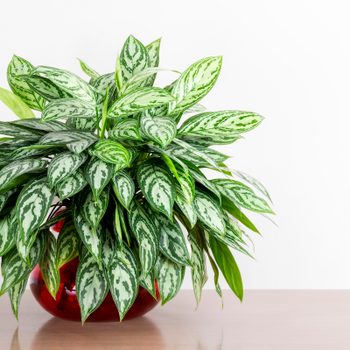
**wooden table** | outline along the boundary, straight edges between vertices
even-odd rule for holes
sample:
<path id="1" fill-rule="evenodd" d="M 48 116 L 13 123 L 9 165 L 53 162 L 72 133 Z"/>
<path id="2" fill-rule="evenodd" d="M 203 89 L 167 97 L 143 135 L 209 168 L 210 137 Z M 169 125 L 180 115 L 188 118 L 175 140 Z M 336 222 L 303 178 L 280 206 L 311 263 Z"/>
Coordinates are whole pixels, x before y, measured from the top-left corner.
<path id="1" fill-rule="evenodd" d="M 191 291 L 182 291 L 176 299 L 163 307 L 158 306 L 145 317 L 121 323 L 88 323 L 83 327 L 78 323 L 53 318 L 39 307 L 28 291 L 24 295 L 19 322 L 12 316 L 7 296 L 0 298 L 0 349 L 23 350 L 88 349 L 120 349 L 125 350 L 139 349 L 218 350 L 222 349 L 235 350 L 317 350 L 350 350 L 350 291 L 247 291 L 243 305 L 236 301 L 228 291 L 224 293 L 225 305 L 222 311 L 220 302 L 213 291 L 205 291 L 199 309 L 195 312 L 194 301 Z"/>

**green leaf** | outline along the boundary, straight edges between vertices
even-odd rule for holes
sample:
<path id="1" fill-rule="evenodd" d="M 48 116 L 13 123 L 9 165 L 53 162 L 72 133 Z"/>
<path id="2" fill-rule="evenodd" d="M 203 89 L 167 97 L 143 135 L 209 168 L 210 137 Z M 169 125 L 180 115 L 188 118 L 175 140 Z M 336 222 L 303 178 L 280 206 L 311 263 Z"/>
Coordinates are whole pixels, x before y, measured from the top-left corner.
<path id="1" fill-rule="evenodd" d="M 107 229 L 105 229 L 104 232 L 104 241 L 102 251 L 102 257 L 104 266 L 108 269 L 111 263 L 114 256 L 115 250 L 116 248 L 115 239 L 111 232 Z"/>
<path id="2" fill-rule="evenodd" d="M 31 118 L 35 117 L 34 113 L 31 110 L 26 104 L 26 103 L 22 101 L 20 97 L 17 96 L 10 91 L 0 87 L 0 101 L 1 101 L 14 113 L 20 118 L 22 119 Z"/>
<path id="3" fill-rule="evenodd" d="M 82 323 L 84 323 L 89 316 L 103 303 L 108 291 L 108 283 L 103 269 L 96 262 L 94 258 L 86 252 L 81 259 L 77 272 L 76 282 L 77 298 L 80 306 Z"/>
<path id="4" fill-rule="evenodd" d="M 13 189 L 8 191 L 1 194 L 0 195 L 0 211 L 1 215 L 3 214 L 2 212 L 5 207 L 5 206 L 8 202 L 10 197 L 17 192 L 16 189 Z M 1 253 L 0 255 L 1 257 Z"/>
<path id="5" fill-rule="evenodd" d="M 220 137 L 224 139 L 227 137 L 231 137 L 237 134 L 249 131 L 251 130 L 260 124 L 263 118 L 259 115 L 253 112 L 237 111 L 220 111 L 216 112 L 206 112 L 191 117 L 185 121 L 179 130 L 179 135 L 193 136 L 216 137 Z"/>
<path id="6" fill-rule="evenodd" d="M 73 117 L 68 119 L 67 119 L 66 123 L 67 127 L 71 129 L 75 129 L 85 131 L 93 131 L 95 130 L 98 123 L 97 122 L 96 118 L 85 118 Z"/>
<path id="7" fill-rule="evenodd" d="M 158 229 L 160 234 L 159 239 L 159 248 L 162 253 L 169 259 L 180 265 L 190 265 L 190 257 L 187 248 L 185 239 L 181 229 L 178 223 L 174 220 L 173 222 L 168 219 L 162 215 L 156 215 L 156 220 L 158 221 L 159 225 Z"/>
<path id="8" fill-rule="evenodd" d="M 166 258 L 161 255 L 159 255 L 155 269 L 156 273 L 156 279 L 158 284 L 161 297 L 161 304 L 164 305 L 173 298 L 174 298 L 180 289 L 184 277 L 185 271 L 185 266 L 179 265 Z"/>
<path id="9" fill-rule="evenodd" d="M 91 78 L 95 79 L 99 77 L 100 76 L 96 71 L 86 64 L 83 60 L 79 59 L 80 66 L 83 72 Z"/>
<path id="10" fill-rule="evenodd" d="M 129 94 L 122 97 L 115 102 L 111 107 L 109 111 L 109 117 L 116 118 L 121 116 L 125 116 L 137 113 L 142 111 L 148 109 L 162 105 L 170 102 L 175 98 L 165 90 L 160 88 L 148 87 L 144 87 L 136 90 Z"/>
<path id="11" fill-rule="evenodd" d="M 69 198 L 81 191 L 87 184 L 87 181 L 86 181 L 82 171 L 78 169 L 75 173 L 67 177 L 63 180 L 58 183 L 56 187 L 59 197 L 61 201 L 64 199 Z"/>
<path id="12" fill-rule="evenodd" d="M 159 56 L 161 39 L 160 38 L 156 40 L 147 45 L 146 48 L 149 58 L 149 62 L 148 66 L 151 67 L 158 67 L 159 65 Z M 145 86 L 151 86 L 153 85 L 156 78 L 156 74 L 154 74 L 154 75 L 148 78 L 145 84 Z"/>
<path id="13" fill-rule="evenodd" d="M 48 132 L 61 131 L 67 130 L 67 128 L 65 124 L 61 122 L 57 121 L 46 121 L 44 124 L 41 119 L 37 118 L 30 118 L 32 119 L 27 119 L 17 120 L 12 122 L 13 125 L 19 126 L 31 129 L 33 129 L 33 132 L 36 130 L 44 131 Z M 15 135 L 13 136 L 17 136 L 19 135 Z"/>
<path id="14" fill-rule="evenodd" d="M 116 87 L 114 77 L 114 73 L 109 73 L 100 76 L 96 78 L 92 79 L 91 84 L 93 86 L 97 93 L 98 93 L 102 96 L 104 96 L 106 92 L 107 88 L 112 93 L 115 91 Z"/>
<path id="15" fill-rule="evenodd" d="M 74 224 L 80 238 L 84 244 L 87 249 L 95 259 L 97 263 L 101 264 L 102 260 L 102 240 L 101 226 L 98 226 L 97 230 L 93 229 L 80 213 L 76 208 L 73 216 L 74 218 Z"/>
<path id="16" fill-rule="evenodd" d="M 26 60 L 18 56 L 14 55 L 8 66 L 7 71 L 7 77 L 9 85 L 12 91 L 24 101 L 30 108 L 41 111 L 44 107 L 45 101 L 41 96 L 34 92 L 22 76 L 30 74 L 34 70 L 34 66 Z"/>
<path id="17" fill-rule="evenodd" d="M 220 72 L 222 61 L 222 57 L 207 57 L 196 62 L 189 67 L 185 71 L 176 82 L 173 87 L 171 92 L 175 96 L 176 100 L 169 105 L 169 112 L 176 113 L 183 111 L 194 105 L 208 93 L 214 85 Z"/>
<path id="18" fill-rule="evenodd" d="M 8 252 L 15 246 L 16 242 L 16 232 L 14 232 L 13 227 L 13 213 L 14 209 L 10 213 L 5 216 L 0 218 L 0 256 L 3 256 Z"/>
<path id="19" fill-rule="evenodd" d="M 132 76 L 148 67 L 149 58 L 148 53 L 146 49 L 142 43 L 133 36 L 129 36 L 126 41 L 122 49 L 120 56 L 120 61 L 121 73 L 123 81 L 123 84 L 129 80 Z"/>
<path id="20" fill-rule="evenodd" d="M 115 171 L 117 171 L 128 166 L 131 160 L 131 155 L 129 151 L 121 144 L 117 142 L 108 139 L 104 139 L 97 142 L 94 147 L 89 150 L 92 155 L 102 160 L 107 163 L 115 164 Z"/>
<path id="21" fill-rule="evenodd" d="M 21 191 L 16 204 L 16 216 L 18 221 L 21 239 L 24 243 L 28 242 L 33 233 L 43 224 L 50 209 L 55 193 L 50 188 L 47 183 L 47 178 L 41 178 L 26 185 Z"/>
<path id="22" fill-rule="evenodd" d="M 242 301 L 243 297 L 243 285 L 241 275 L 239 269 L 233 256 L 228 247 L 224 244 L 215 239 L 214 237 L 210 236 L 210 247 L 213 253 L 215 259 L 223 275 L 229 286 L 238 298 Z"/>
<path id="23" fill-rule="evenodd" d="M 82 203 L 81 212 L 84 218 L 94 230 L 96 230 L 107 209 L 109 201 L 109 190 L 104 190 L 96 200 L 94 200 L 92 192 L 88 192 Z"/>
<path id="24" fill-rule="evenodd" d="M 211 198 L 207 195 L 197 190 L 196 196 L 194 202 L 194 206 L 198 217 L 200 221 L 214 231 L 224 235 L 225 232 L 225 225 L 224 216 L 222 211 L 219 205 Z"/>
<path id="25" fill-rule="evenodd" d="M 221 193 L 227 197 L 235 203 L 251 211 L 263 213 L 273 213 L 268 203 L 263 199 L 257 196 L 252 189 L 240 182 L 234 180 L 226 179 L 215 179 L 210 181 L 214 183 Z"/>
<path id="26" fill-rule="evenodd" d="M 57 243 L 57 248 L 56 265 L 58 269 L 59 269 L 67 263 L 74 259 L 74 258 L 78 256 L 78 246 L 79 242 L 76 229 L 73 222 L 69 221 L 70 222 L 65 222 L 58 236 Z"/>
<path id="27" fill-rule="evenodd" d="M 137 179 L 140 187 L 146 199 L 153 209 L 166 215 L 170 218 L 172 218 L 172 214 L 173 206 L 175 198 L 175 189 L 171 178 L 166 170 L 161 167 L 156 165 L 149 162 L 145 162 L 138 167 L 137 172 Z"/>
<path id="28" fill-rule="evenodd" d="M 181 194 L 177 191 L 175 201 L 178 206 L 183 214 L 184 214 L 186 218 L 189 222 L 190 228 L 193 228 L 197 221 L 197 216 L 193 203 L 190 203 L 184 199 L 183 195 Z"/>
<path id="29" fill-rule="evenodd" d="M 203 287 L 207 279 L 205 263 L 204 251 L 197 242 L 193 235 L 189 235 L 189 239 L 191 247 L 191 272 L 193 288 L 197 305 L 199 304 L 201 297 Z"/>
<path id="30" fill-rule="evenodd" d="M 62 119 L 74 117 L 85 118 L 96 118 L 96 105 L 92 103 L 82 100 L 75 98 L 65 98 L 63 99 L 57 99 L 52 101 L 46 105 L 41 117 L 42 121 L 50 121 L 58 119 Z"/>
<path id="31" fill-rule="evenodd" d="M 191 144 L 192 145 L 205 146 L 205 147 L 213 145 L 222 145 L 231 144 L 242 138 L 239 134 L 234 134 L 236 135 L 222 137 L 224 136 L 220 135 L 212 136 L 181 136 L 180 138 L 185 141 Z"/>
<path id="32" fill-rule="evenodd" d="M 61 69 L 43 66 L 38 66 L 32 73 L 32 75 L 47 79 L 57 86 L 58 88 L 74 97 L 85 101 L 95 103 L 95 94 L 93 88 L 81 78 L 74 74 L 65 70 Z"/>
<path id="33" fill-rule="evenodd" d="M 115 173 L 114 166 L 105 162 L 97 158 L 92 158 L 88 164 L 85 169 L 85 178 L 89 184 L 92 190 L 95 199 L 97 199 L 105 187 L 109 182 Z"/>
<path id="34" fill-rule="evenodd" d="M 9 296 L 11 304 L 12 311 L 18 321 L 18 314 L 20 302 L 23 295 L 26 289 L 27 284 L 29 276 L 29 273 L 28 276 L 17 283 L 11 287 L 8 291 Z"/>
<path id="35" fill-rule="evenodd" d="M 144 135 L 149 139 L 158 143 L 161 147 L 165 147 L 169 145 L 173 140 L 176 136 L 176 124 L 173 119 L 166 117 L 153 117 L 145 115 L 141 117 L 140 124 Z"/>
<path id="36" fill-rule="evenodd" d="M 155 285 L 155 281 L 153 271 L 150 272 L 150 273 L 146 275 L 139 279 L 139 285 L 145 289 L 156 299 L 157 299 L 157 295 Z"/>
<path id="37" fill-rule="evenodd" d="M 117 250 L 115 254 L 108 270 L 108 277 L 111 293 L 119 313 L 120 320 L 122 320 L 127 312 L 133 304 L 137 296 L 138 292 L 137 272 L 136 263 L 133 259 L 132 255 L 125 252 L 125 250 Z"/>
<path id="38" fill-rule="evenodd" d="M 143 275 L 146 275 L 153 267 L 156 261 L 158 253 L 159 239 L 153 224 L 150 220 L 145 212 L 141 207 L 136 201 L 132 201 L 130 207 L 128 214 L 129 223 L 139 245 L 139 255 L 142 268 Z"/>
<path id="39" fill-rule="evenodd" d="M 48 290 L 51 296 L 56 300 L 56 296 L 60 285 L 60 275 L 56 264 L 57 250 L 57 242 L 55 237 L 49 232 L 47 232 L 46 243 L 46 247 L 44 255 L 40 262 L 40 267 L 43 279 Z"/>
<path id="40" fill-rule="evenodd" d="M 82 154 L 77 154 L 69 152 L 63 152 L 55 156 L 51 161 L 48 167 L 48 182 L 51 187 L 53 187 L 57 184 L 75 173 L 78 168 L 86 161 L 88 155 Z"/>
<path id="41" fill-rule="evenodd" d="M 129 174 L 125 171 L 119 171 L 113 178 L 113 190 L 119 201 L 126 209 L 128 209 L 132 199 L 133 199 L 135 192 L 135 185 L 133 180 Z"/>
<path id="42" fill-rule="evenodd" d="M 140 132 L 140 124 L 138 119 L 122 118 L 121 118 L 117 120 L 115 125 L 113 129 L 109 132 L 109 137 L 113 139 L 120 140 L 142 140 Z"/>

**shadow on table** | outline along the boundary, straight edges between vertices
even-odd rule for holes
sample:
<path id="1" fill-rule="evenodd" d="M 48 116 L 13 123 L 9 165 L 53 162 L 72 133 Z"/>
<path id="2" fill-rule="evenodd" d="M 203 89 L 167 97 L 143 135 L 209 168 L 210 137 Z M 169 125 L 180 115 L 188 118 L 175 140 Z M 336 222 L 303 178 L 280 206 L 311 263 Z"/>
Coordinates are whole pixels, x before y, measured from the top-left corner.
<path id="1" fill-rule="evenodd" d="M 87 323 L 83 326 L 78 322 L 68 321 L 56 318 L 53 318 L 46 322 L 35 334 L 28 350 L 56 349 L 90 349 L 111 348 L 111 344 L 115 348 L 133 347 L 142 349 L 144 344 L 156 344 L 158 350 L 164 347 L 161 333 L 155 324 L 145 317 L 142 317 L 131 321 L 100 323 Z M 21 340 L 20 333 L 17 328 L 12 338 L 11 350 L 27 350 L 21 347 Z"/>

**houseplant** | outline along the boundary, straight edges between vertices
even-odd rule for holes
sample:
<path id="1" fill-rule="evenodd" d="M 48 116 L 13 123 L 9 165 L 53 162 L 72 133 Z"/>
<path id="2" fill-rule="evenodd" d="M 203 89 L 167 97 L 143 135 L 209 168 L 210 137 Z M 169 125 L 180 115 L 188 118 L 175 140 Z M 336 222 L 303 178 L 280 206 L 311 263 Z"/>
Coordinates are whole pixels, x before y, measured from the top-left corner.
<path id="1" fill-rule="evenodd" d="M 220 272 L 236 296 L 242 300 L 243 290 L 240 272 L 230 249 L 247 254 L 244 228 L 254 232 L 259 231 L 243 212 L 244 208 L 257 213 L 272 213 L 265 188 L 250 176 L 228 168 L 225 163 L 228 157 L 209 146 L 234 143 L 243 133 L 251 130 L 260 124 L 262 117 L 256 113 L 232 110 L 205 112 L 199 102 L 213 87 L 221 70 L 222 57 L 207 57 L 196 62 L 177 76 L 174 82 L 163 88 L 153 87 L 158 69 L 160 39 L 146 46 L 131 35 L 126 41 L 117 59 L 115 72 L 100 75 L 81 61 L 81 68 L 90 78 L 88 82 L 65 70 L 42 66 L 35 67 L 23 58 L 14 56 L 8 67 L 8 82 L 13 92 L 1 88 L 0 97 L 21 119 L 10 122 L 1 122 L 0 169 L 0 251 L 3 280 L 0 293 L 9 293 L 13 310 L 17 317 L 19 303 L 31 271 L 39 263 L 45 286 L 54 300 L 60 287 L 60 269 L 79 257 L 75 286 L 83 323 L 100 305 L 110 290 L 121 320 L 136 300 L 140 286 L 156 298 L 158 288 L 163 305 L 176 295 L 182 283 L 186 266 L 190 268 L 196 302 L 200 301 L 202 287 L 207 279 L 206 258 L 213 270 L 216 289 L 220 296 L 219 276 Z M 202 173 L 205 168 L 218 172 L 219 178 L 210 180 Z M 48 228 L 58 223 L 63 226 L 57 238 Z"/>

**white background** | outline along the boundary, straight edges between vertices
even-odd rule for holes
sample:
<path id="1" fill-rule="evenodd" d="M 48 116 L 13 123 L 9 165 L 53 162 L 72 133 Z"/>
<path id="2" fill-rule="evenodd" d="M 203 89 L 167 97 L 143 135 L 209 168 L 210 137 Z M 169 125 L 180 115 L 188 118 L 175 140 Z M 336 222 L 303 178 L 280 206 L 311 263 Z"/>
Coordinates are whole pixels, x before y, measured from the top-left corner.
<path id="1" fill-rule="evenodd" d="M 76 57 L 82 58 L 100 72 L 112 72 L 117 52 L 128 35 L 133 34 L 146 44 L 162 36 L 161 67 L 183 69 L 199 58 L 220 54 L 224 56 L 222 73 L 216 86 L 203 102 L 209 110 L 232 109 L 253 110 L 267 117 L 262 125 L 237 144 L 225 148 L 233 157 L 228 165 L 254 175 L 268 187 L 274 200 L 278 228 L 262 218 L 256 217 L 257 224 L 263 233 L 263 238 L 255 237 L 256 261 L 238 256 L 246 288 L 350 288 L 349 176 L 350 86 L 350 34 L 349 7 L 347 1 L 219 1 L 114 1 L 62 0 L 54 2 L 33 1 L 2 1 L 0 12 L 0 85 L 6 88 L 6 67 L 13 53 L 25 57 L 35 65 L 51 65 L 79 72 Z M 2 104 L 0 110 L 1 120 L 9 120 L 14 117 Z M 190 287 L 190 277 L 188 273 L 183 287 Z"/>

